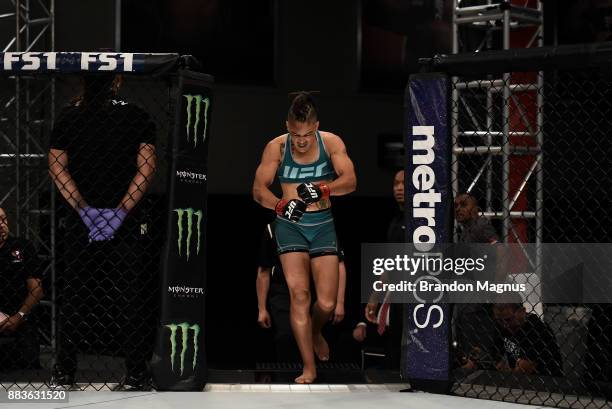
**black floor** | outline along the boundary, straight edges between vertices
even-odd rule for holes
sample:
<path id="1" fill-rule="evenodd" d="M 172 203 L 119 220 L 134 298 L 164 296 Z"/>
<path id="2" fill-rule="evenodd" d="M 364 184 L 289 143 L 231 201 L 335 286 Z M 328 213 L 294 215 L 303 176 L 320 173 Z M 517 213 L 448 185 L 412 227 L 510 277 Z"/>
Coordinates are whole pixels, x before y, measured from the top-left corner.
<path id="1" fill-rule="evenodd" d="M 255 369 L 220 369 L 210 368 L 208 372 L 208 383 L 240 383 L 244 384 L 263 383 L 275 383 L 282 384 L 293 383 L 294 379 L 301 373 L 301 366 L 297 363 L 258 363 Z M 372 368 L 362 371 L 360 367 L 353 363 L 319 363 L 317 382 L 327 384 L 393 383 L 401 382 L 399 372 L 389 371 Z M 78 369 L 75 377 L 78 383 L 118 383 L 124 375 L 124 366 L 123 359 L 109 356 L 80 354 L 78 358 Z M 42 353 L 40 368 L 36 368 L 0 371 L 0 384 L 4 386 L 16 383 L 45 383 L 49 381 L 51 376 L 52 361 L 50 353 Z"/>

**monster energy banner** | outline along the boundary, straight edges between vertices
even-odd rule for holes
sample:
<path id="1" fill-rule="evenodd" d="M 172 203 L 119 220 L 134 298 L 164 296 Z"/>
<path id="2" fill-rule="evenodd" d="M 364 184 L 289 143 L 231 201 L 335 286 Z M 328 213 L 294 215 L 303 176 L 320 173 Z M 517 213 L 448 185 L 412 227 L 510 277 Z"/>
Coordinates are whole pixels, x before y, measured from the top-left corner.
<path id="1" fill-rule="evenodd" d="M 161 313 L 152 365 L 154 379 L 158 390 L 202 391 L 206 381 L 205 347 L 203 343 L 206 324 L 204 317 L 206 270 L 206 243 L 205 230 L 207 215 L 207 159 L 212 103 L 211 85 L 213 80 L 208 75 L 182 70 L 177 77 L 175 122 L 172 138 L 168 146 L 172 148 L 169 167 L 167 235 L 162 260 Z"/>
<path id="2" fill-rule="evenodd" d="M 407 156 L 405 182 L 405 218 L 407 229 L 407 242 L 412 243 L 418 253 L 436 252 L 436 244 L 451 242 L 452 210 L 453 197 L 451 192 L 450 161 L 451 156 L 448 120 L 448 78 L 440 74 L 420 74 L 411 76 L 405 95 L 406 119 L 406 129 L 405 148 Z M 402 370 L 404 377 L 408 379 L 412 388 L 429 392 L 441 393 L 450 392 L 450 356 L 449 349 L 451 312 L 448 305 L 432 300 L 423 300 L 422 304 L 408 304 L 405 309 L 402 349 Z M 437 280 L 433 273 L 418 278 L 425 280 Z"/>

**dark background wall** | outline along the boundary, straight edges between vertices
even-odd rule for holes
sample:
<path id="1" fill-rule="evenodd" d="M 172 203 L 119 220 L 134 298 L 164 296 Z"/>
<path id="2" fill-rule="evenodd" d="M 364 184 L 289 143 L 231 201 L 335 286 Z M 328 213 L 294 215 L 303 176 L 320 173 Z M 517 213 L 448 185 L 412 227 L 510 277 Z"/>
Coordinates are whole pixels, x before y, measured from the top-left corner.
<path id="1" fill-rule="evenodd" d="M 271 84 L 254 86 L 219 83 L 216 87 L 212 135 L 209 157 L 209 187 L 207 332 L 208 354 L 212 367 L 242 367 L 254 365 L 264 345 L 256 325 L 255 278 L 257 240 L 266 221 L 272 218 L 272 213 L 262 209 L 251 200 L 250 191 L 254 173 L 265 143 L 283 132 L 288 102 L 287 92 L 297 90 L 319 90 L 321 129 L 335 132 L 343 138 L 357 169 L 358 190 L 349 196 L 334 201 L 334 210 L 340 239 L 346 248 L 349 278 L 348 303 L 358 312 L 359 249 L 361 243 L 382 241 L 394 208 L 390 195 L 392 171 L 378 167 L 378 136 L 382 134 L 401 134 L 403 124 L 402 107 L 402 85 L 384 92 L 366 92 L 360 89 L 361 17 L 360 2 L 351 0 L 326 1 L 314 0 L 309 2 L 279 1 L 275 3 L 275 45 L 274 79 Z M 56 51 L 82 51 L 113 47 L 115 39 L 115 1 L 63 0 L 56 4 Z M 564 13 L 589 2 L 569 0 L 560 2 L 558 18 L 550 12 L 547 16 L 547 42 L 593 41 L 601 37 L 572 35 L 564 29 L 550 31 L 550 27 L 556 27 L 556 21 L 584 22 L 577 31 L 589 33 L 599 22 L 587 13 Z M 246 57 L 242 62 L 245 72 L 254 64 Z"/>
<path id="2" fill-rule="evenodd" d="M 334 212 L 340 239 L 346 248 L 349 277 L 347 303 L 359 310 L 359 259 L 360 243 L 383 240 L 386 223 L 393 208 L 390 192 L 392 172 L 377 167 L 377 138 L 380 133 L 402 133 L 402 89 L 393 94 L 365 94 L 358 91 L 357 49 L 357 2 L 348 1 L 330 2 L 317 1 L 307 3 L 279 2 L 277 65 L 277 85 L 273 87 L 242 87 L 219 85 L 216 95 L 217 101 L 210 149 L 209 186 L 210 192 L 209 257 L 207 313 L 211 330 L 208 343 L 211 366 L 218 367 L 252 366 L 255 361 L 265 360 L 266 338 L 256 327 L 257 314 L 254 281 L 257 243 L 265 221 L 271 219 L 271 212 L 262 210 L 249 196 L 252 180 L 264 146 L 270 139 L 283 133 L 288 103 L 287 93 L 296 90 L 319 90 L 321 128 L 335 132 L 343 138 L 357 169 L 358 191 L 334 203 Z M 212 214 L 245 214 L 240 221 L 213 219 Z M 220 304 L 229 309 L 228 318 L 219 319 Z M 228 244 L 237 240 L 244 244 L 228 252 Z M 221 290 L 220 298 L 213 294 Z"/>
<path id="3" fill-rule="evenodd" d="M 96 1 L 92 0 L 63 0 L 55 2 L 56 46 L 56 51 L 87 51 L 114 47 L 115 41 L 115 0 Z"/>
<path id="4" fill-rule="evenodd" d="M 329 2 L 316 0 L 308 3 L 279 1 L 277 10 L 276 79 L 273 86 L 253 86 L 218 84 L 217 88 L 209 170 L 209 193 L 214 194 L 249 194 L 254 172 L 266 141 L 285 132 L 284 123 L 288 102 L 287 93 L 296 90 L 320 90 L 321 129 L 335 132 L 343 138 L 357 167 L 359 182 L 358 196 L 388 196 L 388 185 L 380 182 L 389 178 L 389 172 L 377 167 L 377 136 L 386 133 L 402 134 L 402 88 L 390 93 L 374 94 L 359 92 L 359 49 L 359 2 L 348 0 Z M 56 49 L 63 51 L 80 51 L 114 47 L 115 42 L 115 22 L 114 1 L 97 2 L 69 0 L 57 3 Z M 249 71 L 249 61 L 245 60 L 243 69 Z"/>
<path id="5" fill-rule="evenodd" d="M 357 169 L 358 191 L 348 197 L 335 201 L 334 208 L 339 236 L 346 249 L 349 278 L 347 301 L 355 310 L 359 310 L 359 259 L 360 243 L 383 241 L 387 223 L 395 208 L 390 194 L 393 171 L 377 167 L 377 140 L 379 134 L 401 134 L 403 122 L 402 113 L 402 87 L 389 93 L 367 93 L 359 91 L 359 7 L 359 2 L 344 0 L 333 2 L 317 0 L 306 3 L 279 1 L 277 9 L 275 79 L 274 84 L 267 86 L 217 84 L 209 156 L 209 187 L 207 315 L 206 335 L 209 360 L 212 367 L 252 367 L 257 360 L 264 360 L 266 338 L 256 325 L 257 313 L 255 290 L 256 256 L 258 241 L 265 223 L 273 217 L 272 212 L 263 209 L 253 202 L 250 191 L 255 171 L 265 143 L 284 132 L 289 92 L 297 90 L 319 90 L 321 129 L 335 132 L 343 138 Z M 113 2 L 65 1 L 57 4 L 57 50 L 89 50 L 113 46 L 115 39 Z M 249 70 L 249 60 L 244 60 L 244 70 Z"/>

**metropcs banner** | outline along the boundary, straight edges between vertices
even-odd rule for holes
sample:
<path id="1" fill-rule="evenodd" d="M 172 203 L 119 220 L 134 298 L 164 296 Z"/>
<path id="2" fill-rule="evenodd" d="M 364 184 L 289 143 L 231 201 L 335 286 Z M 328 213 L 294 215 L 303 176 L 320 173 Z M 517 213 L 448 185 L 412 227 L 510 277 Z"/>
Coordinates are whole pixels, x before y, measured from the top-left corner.
<path id="1" fill-rule="evenodd" d="M 437 244 L 452 242 L 452 217 L 453 201 L 451 185 L 451 144 L 448 122 L 448 78 L 441 74 L 419 74 L 411 76 L 405 95 L 406 123 L 405 149 L 407 157 L 405 173 L 405 218 L 407 229 L 406 241 L 413 244 L 414 252 L 426 254 L 434 250 Z M 408 304 L 404 310 L 404 322 L 402 342 L 402 373 L 409 381 L 412 388 L 437 393 L 444 393 L 450 391 L 450 350 L 451 310 L 447 304 L 432 303 Z"/>
<path id="2" fill-rule="evenodd" d="M 201 391 L 205 385 L 207 371 L 205 357 L 204 336 L 206 329 L 205 314 L 206 253 L 207 189 L 207 160 L 212 102 L 212 77 L 180 69 L 178 79 L 174 128 L 169 147 L 172 152 L 169 168 L 167 233 L 161 267 L 162 297 L 160 320 L 152 363 L 153 375 L 158 390 Z"/>

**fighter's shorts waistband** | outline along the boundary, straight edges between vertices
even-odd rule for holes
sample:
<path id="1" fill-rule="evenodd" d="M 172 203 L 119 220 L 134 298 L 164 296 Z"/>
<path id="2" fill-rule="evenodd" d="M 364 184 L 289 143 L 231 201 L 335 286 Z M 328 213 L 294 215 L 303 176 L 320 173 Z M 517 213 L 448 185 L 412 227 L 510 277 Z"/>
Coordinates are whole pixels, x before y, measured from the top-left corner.
<path id="1" fill-rule="evenodd" d="M 331 208 L 310 212 L 305 212 L 299 222 L 295 223 L 290 221 L 283 217 L 277 215 L 277 221 L 305 226 L 313 226 L 333 222 L 333 218 Z"/>

